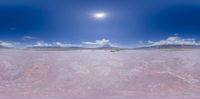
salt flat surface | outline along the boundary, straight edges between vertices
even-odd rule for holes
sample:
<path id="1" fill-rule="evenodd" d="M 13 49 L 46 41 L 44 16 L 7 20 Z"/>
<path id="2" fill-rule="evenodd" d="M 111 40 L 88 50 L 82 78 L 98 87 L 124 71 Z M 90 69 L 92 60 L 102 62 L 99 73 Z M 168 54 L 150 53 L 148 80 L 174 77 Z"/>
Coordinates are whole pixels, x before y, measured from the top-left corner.
<path id="1" fill-rule="evenodd" d="M 54 99 L 200 99 L 200 50 L 185 50 L 180 51 L 164 50 L 131 50 L 115 52 L 100 50 L 87 50 L 65 51 L 34 51 L 12 50 L 0 50 L 0 98 L 14 98 L 25 99 L 29 98 Z"/>

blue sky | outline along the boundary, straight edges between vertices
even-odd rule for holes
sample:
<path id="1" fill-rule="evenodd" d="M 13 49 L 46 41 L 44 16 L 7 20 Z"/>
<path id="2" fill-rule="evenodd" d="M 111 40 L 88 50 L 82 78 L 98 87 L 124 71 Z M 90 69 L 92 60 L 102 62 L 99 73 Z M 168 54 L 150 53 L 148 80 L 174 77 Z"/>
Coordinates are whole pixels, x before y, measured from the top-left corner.
<path id="1" fill-rule="evenodd" d="M 43 41 L 48 43 L 55 42 L 61 42 L 73 44 L 81 44 L 81 42 L 94 42 L 97 40 L 106 39 L 115 43 L 116 44 L 124 46 L 136 46 L 140 42 L 144 42 L 150 40 L 161 40 L 173 35 L 177 33 L 182 37 L 189 38 L 193 38 L 200 39 L 200 1 L 196 0 L 128 0 L 14 0 L 0 0 L 0 41 L 9 41 L 27 43 L 27 44 L 39 41 Z M 103 12 L 107 14 L 106 18 L 99 20 L 92 15 L 99 12 Z M 22 40 L 26 36 L 36 38 L 29 40 Z"/>

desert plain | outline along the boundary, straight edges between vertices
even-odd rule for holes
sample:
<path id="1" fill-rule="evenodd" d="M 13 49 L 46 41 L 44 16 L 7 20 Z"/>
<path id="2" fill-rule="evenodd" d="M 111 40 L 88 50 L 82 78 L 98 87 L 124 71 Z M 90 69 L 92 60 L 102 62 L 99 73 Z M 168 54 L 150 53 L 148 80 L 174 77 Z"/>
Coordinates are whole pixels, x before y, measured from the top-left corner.
<path id="1" fill-rule="evenodd" d="M 200 99 L 200 50 L 125 50 L 113 52 L 106 50 L 81 50 L 59 51 L 44 51 L 22 50 L 0 50 L 0 98 L 15 99 L 29 99 L 33 98 L 44 99 Z"/>

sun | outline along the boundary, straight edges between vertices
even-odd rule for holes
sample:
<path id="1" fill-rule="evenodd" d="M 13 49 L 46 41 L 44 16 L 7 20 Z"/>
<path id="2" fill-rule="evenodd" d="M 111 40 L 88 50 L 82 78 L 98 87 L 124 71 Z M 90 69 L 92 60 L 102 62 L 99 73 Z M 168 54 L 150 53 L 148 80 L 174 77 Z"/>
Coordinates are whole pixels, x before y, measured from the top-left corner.
<path id="1" fill-rule="evenodd" d="M 94 18 L 99 19 L 103 19 L 107 17 L 107 14 L 104 12 L 97 12 L 93 14 Z"/>

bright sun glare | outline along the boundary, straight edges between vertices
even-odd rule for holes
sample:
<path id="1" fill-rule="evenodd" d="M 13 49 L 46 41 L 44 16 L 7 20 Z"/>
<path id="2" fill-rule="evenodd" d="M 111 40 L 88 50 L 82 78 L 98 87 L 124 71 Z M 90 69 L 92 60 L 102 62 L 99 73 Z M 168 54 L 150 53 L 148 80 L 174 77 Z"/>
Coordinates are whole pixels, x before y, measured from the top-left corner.
<path id="1" fill-rule="evenodd" d="M 102 12 L 97 12 L 99 13 L 94 13 L 94 17 L 97 19 L 103 19 L 108 15 L 106 13 Z"/>

